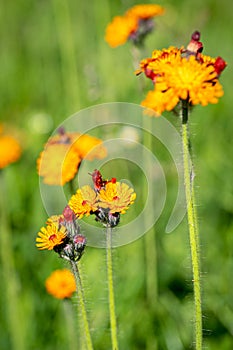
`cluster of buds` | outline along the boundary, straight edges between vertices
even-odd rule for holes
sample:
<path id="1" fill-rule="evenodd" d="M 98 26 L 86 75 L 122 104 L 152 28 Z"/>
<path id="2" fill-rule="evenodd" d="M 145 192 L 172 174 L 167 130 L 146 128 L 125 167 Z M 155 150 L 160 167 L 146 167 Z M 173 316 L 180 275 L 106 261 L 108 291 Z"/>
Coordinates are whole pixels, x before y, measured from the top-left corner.
<path id="1" fill-rule="evenodd" d="M 84 251 L 86 244 L 86 238 L 80 232 L 80 227 L 77 221 L 74 213 L 69 206 L 66 206 L 64 210 L 62 215 L 56 216 L 51 216 L 47 221 L 47 227 L 42 227 L 36 239 L 36 245 L 39 250 L 53 250 L 58 253 L 60 257 L 70 261 L 78 261 L 81 257 Z"/>
<path id="2" fill-rule="evenodd" d="M 86 244 L 86 237 L 80 234 L 80 227 L 77 221 L 74 212 L 67 205 L 63 211 L 63 215 L 59 219 L 59 227 L 65 227 L 66 231 L 66 236 L 64 240 L 61 244 L 56 245 L 53 250 L 60 255 L 60 257 L 67 260 L 76 261 L 80 260 L 85 248 Z"/>
<path id="3" fill-rule="evenodd" d="M 76 261 L 80 260 L 85 248 L 86 244 L 86 238 L 80 232 L 80 227 L 77 221 L 74 213 L 69 206 L 66 206 L 64 210 L 62 215 L 59 220 L 59 225 L 65 227 L 66 231 L 66 236 L 64 240 L 61 244 L 54 246 L 53 250 L 59 254 L 61 258 L 63 258 L 67 260 Z"/>

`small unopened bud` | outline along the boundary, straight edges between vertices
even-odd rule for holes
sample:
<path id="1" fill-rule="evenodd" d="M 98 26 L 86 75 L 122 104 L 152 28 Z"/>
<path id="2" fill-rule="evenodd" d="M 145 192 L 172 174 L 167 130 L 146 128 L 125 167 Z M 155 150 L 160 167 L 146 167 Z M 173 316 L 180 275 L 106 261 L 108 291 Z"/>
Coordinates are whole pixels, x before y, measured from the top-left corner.
<path id="1" fill-rule="evenodd" d="M 200 39 L 201 34 L 200 33 L 199 31 L 196 31 L 192 34 L 191 39 L 194 41 L 199 41 Z"/>
<path id="2" fill-rule="evenodd" d="M 95 212 L 95 216 L 96 216 L 95 220 L 100 222 L 104 224 L 108 223 L 107 222 L 108 214 L 108 209 L 100 208 L 96 211 Z"/>
<path id="3" fill-rule="evenodd" d="M 120 221 L 120 213 L 109 213 L 108 218 L 108 222 L 111 227 L 114 227 L 118 225 Z"/>
<path id="4" fill-rule="evenodd" d="M 66 245 L 63 249 L 61 256 L 64 258 L 66 258 L 66 257 L 70 260 L 74 260 L 75 258 L 75 256 L 73 247 L 74 246 L 70 243 Z"/>
<path id="5" fill-rule="evenodd" d="M 83 251 L 86 245 L 86 237 L 80 234 L 73 236 L 73 241 L 75 249 L 75 250 L 80 252 Z"/>
<path id="6" fill-rule="evenodd" d="M 63 213 L 63 214 L 65 221 L 69 222 L 72 221 L 76 220 L 76 218 L 75 214 L 71 208 L 68 205 L 64 208 Z"/>
<path id="7" fill-rule="evenodd" d="M 214 64 L 214 67 L 217 74 L 220 75 L 221 73 L 225 68 L 227 64 L 226 63 L 221 57 L 217 57 L 217 58 Z"/>
<path id="8" fill-rule="evenodd" d="M 92 180 L 94 185 L 94 187 L 96 191 L 100 191 L 105 185 L 106 183 L 107 182 L 102 179 L 102 176 L 99 170 L 95 169 L 90 175 L 92 176 Z"/>

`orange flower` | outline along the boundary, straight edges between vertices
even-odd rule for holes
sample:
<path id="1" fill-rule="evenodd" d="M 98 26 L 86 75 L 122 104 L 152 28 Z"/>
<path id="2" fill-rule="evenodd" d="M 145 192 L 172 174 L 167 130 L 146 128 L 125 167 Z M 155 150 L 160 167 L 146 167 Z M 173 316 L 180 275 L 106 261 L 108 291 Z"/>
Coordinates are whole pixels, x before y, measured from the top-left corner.
<path id="1" fill-rule="evenodd" d="M 45 284 L 47 292 L 53 296 L 58 299 L 61 299 L 70 298 L 72 295 L 76 290 L 76 286 L 75 279 L 73 275 L 70 270 L 66 269 L 63 269 L 59 270 L 55 270 L 46 280 Z"/>
<path id="2" fill-rule="evenodd" d="M 141 102 L 142 106 L 152 109 L 156 115 L 160 115 L 165 110 L 169 111 L 174 109 L 181 100 L 186 100 L 192 105 L 201 104 L 203 107 L 209 103 L 217 103 L 219 98 L 223 95 L 223 90 L 218 79 L 220 74 L 226 65 L 225 61 L 219 57 L 215 59 L 200 53 L 202 49 L 202 43 L 198 41 L 200 36 L 199 32 L 195 32 L 187 49 L 182 48 L 180 49 L 172 47 L 168 49 L 154 51 L 151 58 L 142 60 L 140 67 L 136 74 L 144 72 L 146 76 L 152 80 L 154 84 L 154 90 L 149 92 L 144 101 Z"/>
<path id="3" fill-rule="evenodd" d="M 10 164 L 17 161 L 20 158 L 21 154 L 21 148 L 17 140 L 13 137 L 9 135 L 1 135 L 2 133 L 3 128 L 0 124 L 0 169 L 4 168 Z"/>
<path id="4" fill-rule="evenodd" d="M 41 153 L 37 161 L 37 167 L 39 175 L 43 177 L 44 183 L 51 185 L 63 185 L 73 179 L 77 173 L 81 162 L 83 159 L 87 159 L 91 160 L 95 158 L 101 158 L 105 157 L 107 152 L 100 139 L 87 135 L 83 135 L 79 133 L 67 133 L 62 129 L 58 134 L 50 138 L 44 149 Z"/>
<path id="5" fill-rule="evenodd" d="M 54 249 L 55 246 L 62 244 L 64 240 L 66 237 L 66 229 L 63 225 L 60 229 L 58 223 L 51 223 L 53 222 L 49 223 L 46 227 L 42 227 L 36 239 L 36 246 L 37 246 L 39 250 L 46 250 L 44 249 L 50 250 Z"/>
<path id="6" fill-rule="evenodd" d="M 105 40 L 110 46 L 114 48 L 125 43 L 126 41 L 130 39 L 136 44 L 140 43 L 148 33 L 152 31 L 153 27 L 153 22 L 150 21 L 150 19 L 158 15 L 163 14 L 164 10 L 160 5 L 136 5 L 128 10 L 123 16 L 117 16 L 113 18 L 112 22 L 108 25 L 106 29 Z"/>
<path id="7" fill-rule="evenodd" d="M 117 183 L 110 182 L 108 183 L 107 183 L 104 189 L 100 190 L 98 198 L 99 201 L 98 204 L 99 207 L 105 209 L 109 209 L 111 214 L 112 213 L 119 213 L 124 214 L 129 207 L 129 205 L 133 204 L 136 197 L 136 194 L 132 188 L 131 188 L 125 183 L 115 182 Z"/>
<path id="8" fill-rule="evenodd" d="M 78 218 L 81 219 L 84 215 L 89 216 L 92 211 L 94 211 L 93 212 L 97 210 L 96 201 L 97 196 L 96 193 L 90 186 L 87 185 L 82 187 L 82 188 L 77 190 L 76 194 L 72 196 L 68 204 Z"/>

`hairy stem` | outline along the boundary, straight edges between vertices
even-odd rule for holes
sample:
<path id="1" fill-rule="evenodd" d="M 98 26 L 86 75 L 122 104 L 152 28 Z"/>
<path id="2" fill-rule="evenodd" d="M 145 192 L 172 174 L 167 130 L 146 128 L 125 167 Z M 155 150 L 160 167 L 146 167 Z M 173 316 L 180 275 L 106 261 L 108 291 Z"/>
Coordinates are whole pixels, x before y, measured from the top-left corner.
<path id="1" fill-rule="evenodd" d="M 112 257 L 112 249 L 111 245 L 112 237 L 112 229 L 109 225 L 106 230 L 106 242 L 107 262 L 107 269 L 108 281 L 109 301 L 110 320 L 111 332 L 112 346 L 112 350 L 118 350 L 117 330 L 117 326 L 115 310 L 114 288 L 113 282 L 113 278 Z"/>
<path id="2" fill-rule="evenodd" d="M 192 164 L 189 155 L 189 145 L 188 122 L 188 102 L 183 100 L 182 105 L 182 138 L 183 154 L 184 172 L 184 176 L 186 199 L 187 212 L 188 220 L 189 234 L 191 254 L 192 269 L 193 277 L 194 294 L 195 312 L 195 338 L 196 350 L 202 350 L 202 312 L 201 297 L 200 274 L 199 245 L 199 235 L 197 217 L 195 206 L 195 196 L 193 182 L 193 173 Z"/>
<path id="3" fill-rule="evenodd" d="M 84 290 L 83 289 L 81 277 L 79 269 L 77 263 L 73 261 L 70 261 L 71 266 L 73 274 L 74 274 L 76 282 L 78 297 L 79 301 L 79 305 L 81 313 L 81 319 L 83 324 L 83 328 L 85 336 L 86 344 L 86 348 L 89 350 L 93 350 L 93 348 L 91 336 L 89 326 L 86 309 L 85 304 Z"/>

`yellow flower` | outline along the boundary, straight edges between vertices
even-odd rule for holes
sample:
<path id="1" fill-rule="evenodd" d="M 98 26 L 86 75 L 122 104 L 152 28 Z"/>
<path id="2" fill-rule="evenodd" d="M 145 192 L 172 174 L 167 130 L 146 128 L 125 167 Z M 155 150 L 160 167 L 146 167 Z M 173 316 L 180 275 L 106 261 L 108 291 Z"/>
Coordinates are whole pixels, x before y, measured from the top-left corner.
<path id="1" fill-rule="evenodd" d="M 13 137 L 9 135 L 0 135 L 0 169 L 4 168 L 10 164 L 17 161 L 20 158 L 21 154 L 21 148 L 17 140 Z M 0 124 L 0 134 L 2 134 L 3 128 Z"/>
<path id="2" fill-rule="evenodd" d="M 105 40 L 110 46 L 114 48 L 125 43 L 128 39 L 132 39 L 136 43 L 140 42 L 153 28 L 153 24 L 148 22 L 148 20 L 158 15 L 163 14 L 164 10 L 160 5 L 136 5 L 131 8 L 122 16 L 117 16 L 113 18 L 112 22 L 108 25 L 106 29 Z"/>
<path id="3" fill-rule="evenodd" d="M 44 149 L 41 153 L 37 161 L 37 167 L 39 175 L 43 177 L 44 183 L 51 185 L 63 185 L 73 179 L 77 173 L 81 162 L 83 159 L 87 159 L 91 160 L 95 158 L 102 158 L 106 156 L 107 152 L 100 139 L 87 135 L 83 135 L 79 133 L 70 133 L 63 130 L 60 133 L 50 138 Z"/>
<path id="4" fill-rule="evenodd" d="M 75 279 L 73 275 L 70 270 L 66 269 L 63 269 L 59 270 L 55 270 L 46 280 L 45 284 L 47 292 L 53 296 L 58 299 L 61 299 L 70 298 L 72 295 L 76 290 L 76 286 Z"/>
<path id="5" fill-rule="evenodd" d="M 113 48 L 114 48 L 125 43 L 128 39 L 131 34 L 137 30 L 138 26 L 138 22 L 136 18 L 135 17 L 125 16 L 116 16 L 112 21 L 107 27 L 106 30 L 105 39 L 108 44 Z"/>
<path id="6" fill-rule="evenodd" d="M 169 111 L 175 108 L 180 100 L 187 100 L 192 105 L 200 104 L 204 106 L 210 103 L 217 103 L 219 97 L 223 96 L 223 91 L 218 79 L 218 75 L 215 66 L 215 60 L 203 55 L 199 54 L 197 58 L 194 54 L 187 57 L 183 57 L 183 49 L 175 49 L 171 48 L 167 50 L 154 51 L 151 59 L 145 60 L 141 63 L 141 71 L 144 71 L 147 76 L 155 82 L 154 91 L 150 91 L 145 100 L 141 102 L 143 106 L 153 109 L 157 115 L 161 115 L 162 112 L 166 110 Z"/>
<path id="7" fill-rule="evenodd" d="M 136 197 L 136 194 L 132 188 L 131 188 L 125 183 L 115 182 L 117 183 L 110 182 L 108 183 L 107 183 L 104 189 L 100 190 L 99 194 L 98 199 L 99 200 L 98 205 L 100 208 L 109 209 L 111 214 L 112 213 L 119 213 L 124 214 L 129 207 L 129 205 L 133 204 L 134 201 Z"/>
<path id="8" fill-rule="evenodd" d="M 143 5 L 136 5 L 129 9 L 126 13 L 126 15 L 128 15 L 136 17 L 138 19 L 147 19 L 155 16 L 162 15 L 164 12 L 164 8 L 159 5 L 155 4 L 145 4 Z"/>
<path id="9" fill-rule="evenodd" d="M 89 216 L 91 211 L 94 211 L 93 212 L 97 210 L 96 201 L 97 196 L 96 193 L 90 186 L 87 185 L 77 190 L 76 194 L 72 196 L 68 204 L 70 208 L 74 211 L 75 214 L 79 219 L 83 217 L 84 215 Z"/>
<path id="10" fill-rule="evenodd" d="M 63 242 L 66 237 L 66 229 L 63 225 L 60 229 L 58 223 L 53 222 L 55 223 L 50 222 L 46 227 L 42 227 L 36 239 L 36 246 L 37 246 L 39 250 L 43 250 L 47 249 L 48 250 L 52 250 L 55 246 L 59 245 Z"/>

